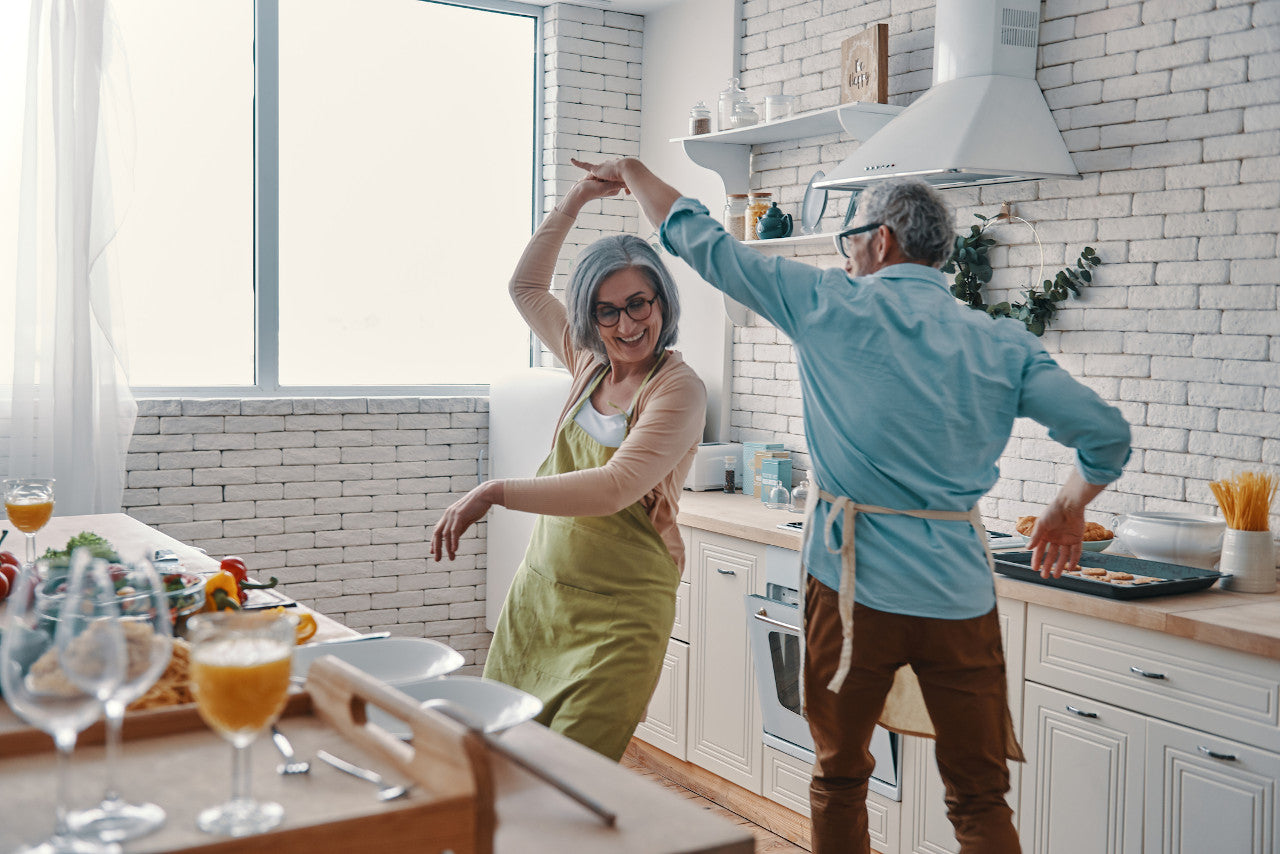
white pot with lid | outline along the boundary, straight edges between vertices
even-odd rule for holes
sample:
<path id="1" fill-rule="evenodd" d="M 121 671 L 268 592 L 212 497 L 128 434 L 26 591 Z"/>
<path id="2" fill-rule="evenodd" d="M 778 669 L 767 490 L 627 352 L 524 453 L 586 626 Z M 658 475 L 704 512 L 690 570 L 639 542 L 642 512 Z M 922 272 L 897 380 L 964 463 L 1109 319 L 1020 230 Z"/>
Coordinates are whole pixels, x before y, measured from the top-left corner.
<path id="1" fill-rule="evenodd" d="M 1211 570 L 1216 569 L 1220 559 L 1226 524 L 1222 518 L 1205 515 L 1158 512 L 1136 512 L 1124 516 L 1114 528 L 1124 548 L 1141 558 Z"/>

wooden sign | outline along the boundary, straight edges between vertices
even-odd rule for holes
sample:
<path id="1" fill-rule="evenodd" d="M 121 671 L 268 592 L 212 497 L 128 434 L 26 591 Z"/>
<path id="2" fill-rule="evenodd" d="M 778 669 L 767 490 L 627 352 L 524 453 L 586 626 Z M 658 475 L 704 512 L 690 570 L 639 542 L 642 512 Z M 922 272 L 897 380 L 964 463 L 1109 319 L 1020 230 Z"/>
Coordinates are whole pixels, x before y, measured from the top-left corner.
<path id="1" fill-rule="evenodd" d="M 843 41 L 841 47 L 841 102 L 888 103 L 888 25 L 880 22 Z"/>

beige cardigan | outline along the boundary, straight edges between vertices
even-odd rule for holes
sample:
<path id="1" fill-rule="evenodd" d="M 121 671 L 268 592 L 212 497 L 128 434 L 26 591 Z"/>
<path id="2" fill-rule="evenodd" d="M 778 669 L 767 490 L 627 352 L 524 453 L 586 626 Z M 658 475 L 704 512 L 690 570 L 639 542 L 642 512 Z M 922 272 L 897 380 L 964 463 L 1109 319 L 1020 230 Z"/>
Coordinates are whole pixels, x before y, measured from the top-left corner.
<path id="1" fill-rule="evenodd" d="M 520 511 L 561 516 L 609 516 L 640 500 L 679 568 L 683 569 L 684 547 L 676 526 L 679 495 L 705 425 L 706 395 L 704 384 L 676 351 L 672 351 L 639 394 L 628 435 L 606 466 L 546 477 L 509 479 L 504 484 L 504 506 Z M 607 362 L 592 351 L 573 349 L 565 305 L 549 292 L 559 251 L 575 219 L 557 210 L 551 210 L 523 253 L 510 284 L 510 293 L 519 311 L 535 334 L 570 371 L 573 378 L 571 392 L 558 421 L 557 432 L 572 407 Z"/>

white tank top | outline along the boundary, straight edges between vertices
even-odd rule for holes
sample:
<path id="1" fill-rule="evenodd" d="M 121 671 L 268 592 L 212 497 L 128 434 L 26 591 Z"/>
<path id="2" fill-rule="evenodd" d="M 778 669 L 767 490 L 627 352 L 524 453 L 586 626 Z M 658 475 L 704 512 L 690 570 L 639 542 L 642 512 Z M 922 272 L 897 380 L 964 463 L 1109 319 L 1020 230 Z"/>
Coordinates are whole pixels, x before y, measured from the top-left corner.
<path id="1" fill-rule="evenodd" d="M 616 448 L 620 446 L 626 435 L 627 428 L 626 415 L 619 413 L 612 415 L 606 415 L 599 413 L 588 398 L 579 408 L 574 420 L 585 432 L 604 447 Z"/>

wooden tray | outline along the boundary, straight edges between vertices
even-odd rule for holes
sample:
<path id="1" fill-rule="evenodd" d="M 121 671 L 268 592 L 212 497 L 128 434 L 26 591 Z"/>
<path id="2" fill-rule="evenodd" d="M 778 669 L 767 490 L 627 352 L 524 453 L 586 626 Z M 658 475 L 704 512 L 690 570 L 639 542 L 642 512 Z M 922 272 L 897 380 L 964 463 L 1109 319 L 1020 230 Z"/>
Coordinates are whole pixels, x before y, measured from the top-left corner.
<path id="1" fill-rule="evenodd" d="M 280 759 L 266 734 L 250 750 L 252 796 L 284 805 L 285 823 L 267 834 L 237 839 L 211 836 L 195 828 L 195 815 L 209 805 L 225 802 L 230 795 L 231 745 L 206 727 L 192 705 L 127 715 L 117 779 L 125 799 L 155 801 L 167 811 L 167 822 L 158 832 L 126 844 L 126 852 L 283 852 L 356 851 L 492 854 L 495 823 L 493 782 L 484 742 L 448 718 L 420 708 L 414 700 L 335 658 L 324 658 L 310 667 L 306 693 L 291 695 L 279 724 L 301 756 L 313 757 L 319 747 L 383 774 L 392 782 L 416 782 L 409 797 L 385 803 L 375 800 L 375 787 L 313 760 L 310 774 L 284 777 L 274 771 Z M 43 839 L 52 831 L 55 788 L 55 764 L 50 737 L 32 728 L 0 733 L 0 774 L 6 793 L 0 804 L 0 852 Z M 72 761 L 71 807 L 85 807 L 101 796 L 104 781 L 99 726 L 82 737 Z M 365 718 L 369 702 L 409 724 L 412 742 L 402 742 Z"/>

